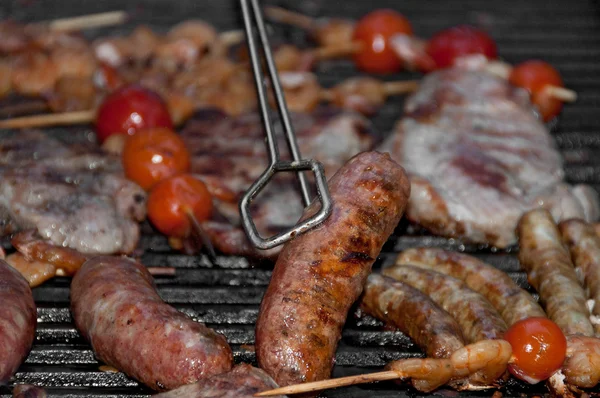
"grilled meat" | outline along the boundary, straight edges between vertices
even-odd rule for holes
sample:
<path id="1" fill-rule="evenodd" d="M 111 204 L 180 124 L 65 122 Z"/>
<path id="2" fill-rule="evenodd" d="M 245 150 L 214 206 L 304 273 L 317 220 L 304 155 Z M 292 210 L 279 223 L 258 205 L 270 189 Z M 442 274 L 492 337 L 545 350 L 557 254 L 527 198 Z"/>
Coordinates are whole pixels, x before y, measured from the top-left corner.
<path id="1" fill-rule="evenodd" d="M 137 244 L 139 233 L 138 221 L 144 219 L 146 194 L 140 187 L 123 177 L 119 159 L 80 144 L 66 145 L 59 140 L 41 132 L 29 131 L 10 136 L 0 141 L 0 177 L 2 181 L 0 188 L 0 235 L 26 229 L 35 229 L 44 238 L 57 245 L 73 248 L 83 253 L 106 254 L 131 252 Z"/>
<path id="2" fill-rule="evenodd" d="M 542 206 L 547 208 L 557 220 L 576 217 L 594 220 L 599 214 L 598 196 L 591 188 L 584 186 L 572 187 L 564 183 L 562 160 L 547 129 L 536 117 L 525 91 L 513 87 L 503 80 L 484 72 L 466 71 L 455 68 L 429 74 L 423 80 L 419 90 L 406 103 L 404 117 L 397 124 L 394 132 L 379 149 L 389 151 L 394 159 L 405 167 L 411 178 L 412 192 L 407 213 L 408 218 L 437 234 L 479 243 L 488 243 L 503 248 L 516 243 L 515 228 L 520 216 L 528 210 Z"/>

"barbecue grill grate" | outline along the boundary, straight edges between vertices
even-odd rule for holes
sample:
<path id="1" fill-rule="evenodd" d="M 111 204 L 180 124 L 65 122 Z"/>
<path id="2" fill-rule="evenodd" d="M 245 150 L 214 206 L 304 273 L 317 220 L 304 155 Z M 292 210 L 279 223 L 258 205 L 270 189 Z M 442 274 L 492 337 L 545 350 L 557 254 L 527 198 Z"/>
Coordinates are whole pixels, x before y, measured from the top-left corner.
<path id="1" fill-rule="evenodd" d="M 392 0 L 380 0 L 367 2 L 307 0 L 303 2 L 277 2 L 278 5 L 302 4 L 300 11 L 311 15 L 357 17 L 376 7 L 391 7 L 399 9 L 410 19 L 417 34 L 427 37 L 440 28 L 462 23 L 480 24 L 486 27 L 497 41 L 500 54 L 512 64 L 536 56 L 552 63 L 562 72 L 566 85 L 579 93 L 579 102 L 565 107 L 555 133 L 556 141 L 566 160 L 565 169 L 569 182 L 587 182 L 600 191 L 600 135 L 596 131 L 600 126 L 600 118 L 597 109 L 600 104 L 600 20 L 596 3 L 534 0 L 527 2 L 513 0 L 505 2 L 408 0 L 399 3 Z M 149 266 L 169 266 L 177 269 L 175 276 L 158 276 L 156 280 L 162 297 L 179 309 L 225 334 L 234 349 L 236 361 L 254 362 L 252 348 L 255 322 L 261 297 L 269 281 L 271 264 L 238 257 L 218 257 L 215 267 L 204 257 L 184 256 L 171 251 L 164 237 L 154 234 L 149 226 L 145 224 L 141 241 L 143 263 Z M 103 397 L 144 396 L 152 393 L 120 373 L 103 372 L 90 347 L 75 330 L 68 308 L 69 279 L 59 278 L 33 290 L 38 307 L 38 329 L 34 349 L 15 377 L 17 383 L 30 383 L 46 387 L 51 395 L 68 397 L 93 396 Z M 119 0 L 62 0 L 59 8 L 55 2 L 10 0 L 0 3 L 0 18 L 9 16 L 22 21 L 41 20 L 124 8 L 133 15 L 133 23 L 146 23 L 157 29 L 164 29 L 191 16 L 206 19 L 222 30 L 241 27 L 236 0 L 204 2 L 181 0 L 175 3 L 165 0 L 132 1 L 125 6 Z M 350 316 L 338 352 L 335 376 L 378 370 L 391 360 L 422 354 L 401 332 L 383 331 L 381 323 L 373 319 Z M 425 235 L 402 224 L 386 245 L 374 268 L 393 261 L 398 251 L 414 246 L 432 246 L 466 251 L 504 270 L 523 287 L 529 287 L 514 254 Z M 346 388 L 325 393 L 326 397 L 384 397 L 418 395 L 415 391 L 390 383 Z M 356 73 L 349 62 L 325 62 L 318 68 L 322 85 L 329 86 Z M 389 131 L 398 117 L 403 101 L 397 98 L 389 101 L 373 121 L 379 131 Z M 531 395 L 543 393 L 543 387 L 527 387 L 516 382 L 507 388 L 505 395 L 516 396 L 523 392 Z M 300 43 L 306 39 L 296 29 L 274 28 L 287 39 Z M 128 32 L 131 26 L 95 30 L 91 35 Z M 420 77 L 406 72 L 388 79 L 407 79 Z M 460 394 L 470 396 L 492 396 L 490 391 Z M 68 136 L 73 130 L 56 130 Z M 9 394 L 8 388 L 0 388 L 0 394 Z"/>

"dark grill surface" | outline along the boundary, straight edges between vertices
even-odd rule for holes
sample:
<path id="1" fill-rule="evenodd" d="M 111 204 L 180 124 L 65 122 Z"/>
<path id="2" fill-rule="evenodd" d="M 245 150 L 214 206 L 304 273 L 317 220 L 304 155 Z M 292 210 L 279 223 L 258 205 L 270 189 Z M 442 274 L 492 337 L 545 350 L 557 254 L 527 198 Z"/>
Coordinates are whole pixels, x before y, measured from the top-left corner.
<path id="1" fill-rule="evenodd" d="M 561 71 L 567 86 L 579 92 L 578 103 L 566 106 L 557 125 L 553 126 L 556 141 L 564 156 L 567 178 L 572 183 L 586 182 L 600 190 L 600 116 L 600 19 L 597 1 L 549 1 L 545 0 L 489 2 L 474 0 L 456 1 L 404 0 L 342 1 L 306 0 L 302 2 L 276 2 L 311 15 L 356 18 L 376 7 L 397 8 L 412 21 L 415 33 L 426 38 L 438 29 L 463 23 L 485 26 L 497 41 L 500 55 L 512 64 L 535 57 L 549 61 Z M 141 242 L 144 253 L 141 260 L 148 266 L 168 266 L 177 268 L 176 276 L 158 276 L 157 281 L 162 298 L 179 309 L 225 334 L 234 348 L 236 360 L 253 362 L 254 326 L 262 294 L 269 281 L 272 264 L 254 262 L 238 257 L 219 257 L 215 267 L 203 257 L 190 257 L 171 252 L 164 237 L 156 235 L 146 224 Z M 32 352 L 17 374 L 14 382 L 46 386 L 51 395 L 70 396 L 144 396 L 151 393 L 120 373 L 103 372 L 91 349 L 74 328 L 68 308 L 69 279 L 59 278 L 33 290 L 39 308 L 37 338 Z M 96 0 L 79 1 L 3 0 L 0 4 L 0 16 L 26 21 L 42 20 L 124 8 L 133 14 L 133 24 L 146 23 L 154 28 L 163 29 L 190 17 L 206 19 L 222 30 L 240 27 L 237 1 L 159 0 L 136 1 Z M 381 323 L 371 318 L 355 316 L 349 317 L 337 355 L 336 376 L 378 370 L 390 360 L 421 355 L 420 351 L 401 333 L 383 330 Z M 523 287 L 529 288 L 514 254 L 424 235 L 402 224 L 386 245 L 375 268 L 392 261 L 398 251 L 414 246 L 435 246 L 471 253 L 507 272 Z M 332 390 L 323 395 L 330 397 L 384 397 L 417 395 L 414 391 L 388 383 Z M 328 62 L 320 64 L 319 73 L 323 85 L 329 86 L 356 73 L 349 62 Z M 381 132 L 389 131 L 400 114 L 402 99 L 392 99 L 373 121 Z M 536 394 L 545 391 L 542 387 L 526 387 L 514 383 L 504 393 L 514 397 L 521 393 Z M 305 38 L 298 30 L 276 27 L 275 32 L 289 41 L 302 42 Z M 128 32 L 133 25 L 89 32 L 90 35 Z M 418 78 L 420 76 L 404 73 L 388 79 Z M 460 395 L 491 396 L 492 391 Z M 0 393 L 8 394 L 6 387 Z"/>

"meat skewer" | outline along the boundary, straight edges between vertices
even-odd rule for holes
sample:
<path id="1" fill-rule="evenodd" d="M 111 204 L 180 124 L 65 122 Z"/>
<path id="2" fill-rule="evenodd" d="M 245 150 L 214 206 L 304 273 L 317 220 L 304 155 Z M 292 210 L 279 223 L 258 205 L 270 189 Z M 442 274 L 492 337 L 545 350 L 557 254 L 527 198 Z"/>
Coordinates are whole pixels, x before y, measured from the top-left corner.
<path id="1" fill-rule="evenodd" d="M 392 370 L 307 383 L 297 384 L 255 394 L 257 397 L 272 396 L 282 394 L 296 394 L 319 391 L 326 389 L 385 380 L 406 379 L 411 378 L 420 382 L 419 387 L 425 392 L 432 391 L 454 378 L 462 378 L 486 368 L 501 368 L 503 372 L 511 358 L 512 352 L 511 345 L 503 340 L 484 340 L 464 347 L 456 351 L 449 359 L 432 359 L 434 358 L 398 360 L 393 363 Z"/>
<path id="2" fill-rule="evenodd" d="M 71 286 L 71 310 L 77 328 L 90 343 L 97 357 L 106 363 L 122 371 L 153 389 L 159 391 L 172 389 L 214 375 L 230 371 L 233 361 L 232 352 L 224 337 L 200 323 L 194 321 L 165 303 L 157 293 L 152 277 L 142 265 L 126 258 L 110 257 L 95 257 L 84 264 L 74 277 Z M 162 347 L 159 351 L 149 347 Z"/>
<path id="3" fill-rule="evenodd" d="M 523 267 L 527 272 L 530 283 L 539 292 L 541 301 L 544 305 L 549 317 L 558 324 L 566 336 L 567 340 L 566 358 L 560 372 L 553 375 L 548 382 L 551 390 L 563 396 L 573 396 L 572 389 L 594 387 L 600 380 L 600 372 L 594 364 L 600 362 L 600 339 L 594 337 L 594 329 L 590 321 L 584 292 L 577 279 L 576 273 L 567 249 L 562 243 L 559 229 L 549 213 L 544 210 L 533 210 L 523 215 L 518 227 L 520 246 L 519 259 Z"/>
<path id="4" fill-rule="evenodd" d="M 29 283 L 30 287 L 35 287 L 56 276 L 74 276 L 76 273 L 86 261 L 94 257 L 93 255 L 85 254 L 73 249 L 67 247 L 57 246 L 37 236 L 36 231 L 24 231 L 15 234 L 11 240 L 11 244 L 18 251 L 7 256 L 6 260 L 11 266 L 19 271 Z M 171 267 L 146 267 L 147 271 L 152 275 L 174 275 L 176 270 Z"/>
<path id="5" fill-rule="evenodd" d="M 456 26 L 437 33 L 427 42 L 414 37 L 410 22 L 402 15 L 390 9 L 375 10 L 367 14 L 355 23 L 351 21 L 338 19 L 324 20 L 315 20 L 297 13 L 276 7 L 267 7 L 267 16 L 276 21 L 298 26 L 312 33 L 320 45 L 333 47 L 313 51 L 317 54 L 339 57 L 351 55 L 358 68 L 370 73 L 388 73 L 398 71 L 402 66 L 427 72 L 442 68 L 459 65 L 463 67 L 484 70 L 511 81 L 515 85 L 525 88 L 531 92 L 532 100 L 539 108 L 545 120 L 549 120 L 560 112 L 563 102 L 572 102 L 576 100 L 576 93 L 563 87 L 563 83 L 557 71 L 545 62 L 542 69 L 538 67 L 541 61 L 533 61 L 536 65 L 526 62 L 513 69 L 509 64 L 497 61 L 497 48 L 492 38 L 483 31 L 470 26 Z M 521 75 L 521 69 L 528 69 Z"/>
<path id="6" fill-rule="evenodd" d="M 550 213 L 542 209 L 526 212 L 519 222 L 517 230 L 519 237 L 519 260 L 523 268 L 527 273 L 529 282 L 540 295 L 540 300 L 548 315 L 561 329 L 566 336 L 577 334 L 585 336 L 594 336 L 594 330 L 590 321 L 584 292 L 578 281 L 576 273 L 568 251 L 563 245 L 560 233 Z"/>
<path id="7" fill-rule="evenodd" d="M 570 251 L 572 260 L 575 266 L 575 270 L 587 293 L 587 296 L 592 304 L 591 311 L 593 315 L 600 316 L 600 238 L 596 234 L 593 226 L 577 219 L 563 221 L 558 225 L 563 239 Z M 594 318 L 593 324 L 597 334 L 600 333 L 600 323 Z"/>
<path id="8" fill-rule="evenodd" d="M 383 82 L 370 78 L 353 78 L 330 89 L 324 89 L 320 87 L 314 75 L 309 73 L 291 72 L 280 73 L 281 84 L 285 94 L 289 110 L 295 112 L 306 112 L 313 111 L 320 102 L 325 101 L 331 102 L 342 108 L 355 110 L 364 114 L 373 114 L 377 108 L 381 107 L 389 96 L 411 93 L 417 89 L 418 81 Z M 0 121 L 0 128 L 7 128 L 16 129 L 84 124 L 94 123 L 98 117 L 97 110 L 80 111 L 19 117 Z"/>
<path id="9" fill-rule="evenodd" d="M 546 313 L 530 294 L 516 285 L 506 273 L 469 255 L 435 248 L 414 248 L 403 251 L 397 258 L 396 264 L 406 264 L 442 273 L 463 281 L 471 289 L 483 295 L 498 311 L 509 327 L 521 320 L 533 317 L 545 317 Z"/>
<path id="10" fill-rule="evenodd" d="M 402 168 L 390 161 L 389 157 L 375 152 L 365 152 L 354 157 L 329 180 L 329 188 L 333 206 L 332 212 L 328 219 L 317 228 L 296 238 L 285 246 L 279 256 L 268 288 L 262 301 L 256 328 L 256 350 L 259 366 L 272 376 L 279 385 L 287 385 L 303 381 L 310 381 L 328 378 L 332 368 L 334 355 L 348 311 L 362 291 L 371 267 L 383 245 L 399 221 L 409 194 L 408 182 Z M 305 210 L 304 217 L 314 213 L 316 208 L 315 202 Z"/>

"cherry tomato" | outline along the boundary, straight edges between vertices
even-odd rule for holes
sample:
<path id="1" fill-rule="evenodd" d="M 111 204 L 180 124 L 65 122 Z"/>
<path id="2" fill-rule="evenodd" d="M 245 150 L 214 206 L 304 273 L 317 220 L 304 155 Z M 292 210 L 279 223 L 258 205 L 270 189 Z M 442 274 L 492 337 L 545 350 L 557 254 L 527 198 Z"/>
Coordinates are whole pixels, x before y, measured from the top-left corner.
<path id="1" fill-rule="evenodd" d="M 178 134 L 168 128 L 151 128 L 138 131 L 132 136 L 127 137 L 123 150 L 122 159 L 124 170 L 126 177 L 140 185 L 143 189 L 148 190 L 158 182 L 166 178 L 189 171 L 190 165 L 190 157 L 185 144 Z"/>
<path id="2" fill-rule="evenodd" d="M 476 54 L 481 54 L 485 56 L 489 59 L 497 59 L 497 46 L 493 39 L 485 32 L 472 26 L 466 25 L 460 25 L 443 30 L 435 34 L 428 42 L 426 51 L 434 60 L 438 68 L 445 68 L 453 65 L 456 58 L 467 55 Z"/>
<path id="3" fill-rule="evenodd" d="M 189 214 L 193 215 L 197 221 L 201 222 L 209 218 L 212 212 L 212 198 L 205 184 L 190 174 L 182 174 L 161 181 L 154 186 L 149 195 L 147 205 L 149 220 L 160 232 L 168 236 L 183 238 L 189 236 L 193 227 Z"/>
<path id="4" fill-rule="evenodd" d="M 511 344 L 513 351 L 513 359 L 509 365 L 509 370 L 514 376 L 531 384 L 537 383 L 548 378 L 561 367 L 565 359 L 567 344 L 566 338 L 558 326 L 548 318 L 534 317 L 522 320 L 512 325 L 505 333 L 504 339 Z"/>
<path id="5" fill-rule="evenodd" d="M 389 44 L 389 38 L 396 34 L 401 34 L 412 35 L 412 28 L 410 22 L 402 15 L 392 10 L 386 9 L 380 9 L 367 14 L 358 21 L 354 29 L 352 41 L 363 44 L 361 50 L 357 52 L 353 55 L 353 59 L 356 65 L 359 69 L 369 73 L 378 73 L 383 74 L 396 72 L 401 69 L 402 63 Z"/>
<path id="6" fill-rule="evenodd" d="M 144 128 L 157 127 L 174 128 L 167 108 L 165 104 L 158 94 L 137 85 L 128 85 L 114 92 L 107 97 L 100 106 L 98 111 L 96 123 L 96 131 L 99 141 L 102 142 L 111 135 L 116 134 L 124 134 L 133 135 L 136 131 Z"/>
<path id="7" fill-rule="evenodd" d="M 532 103 L 537 106 L 544 120 L 547 121 L 559 114 L 562 108 L 562 101 L 553 97 L 543 90 L 548 86 L 564 87 L 564 85 L 559 72 L 546 62 L 539 60 L 529 60 L 514 67 L 509 77 L 509 82 L 516 86 L 524 88 L 530 92 Z"/>

